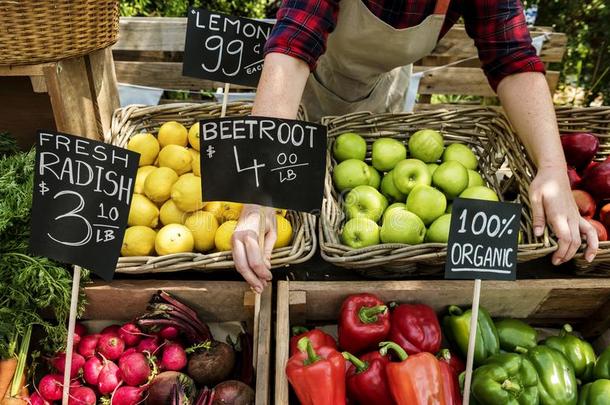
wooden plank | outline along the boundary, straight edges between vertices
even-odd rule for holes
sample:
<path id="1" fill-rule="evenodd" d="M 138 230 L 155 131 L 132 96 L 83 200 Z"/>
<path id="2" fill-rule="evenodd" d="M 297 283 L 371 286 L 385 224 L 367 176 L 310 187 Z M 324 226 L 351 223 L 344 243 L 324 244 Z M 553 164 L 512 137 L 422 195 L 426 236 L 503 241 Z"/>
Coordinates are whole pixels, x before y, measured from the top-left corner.
<path id="1" fill-rule="evenodd" d="M 276 340 L 275 387 L 274 385 L 275 395 L 275 404 L 280 405 L 287 405 L 289 402 L 289 390 L 288 383 L 285 372 L 285 366 L 289 357 L 289 345 L 286 339 L 290 337 L 290 320 L 289 316 L 290 302 L 289 291 L 290 293 L 290 283 L 286 281 L 279 281 L 277 295 Z"/>
<path id="2" fill-rule="evenodd" d="M 103 134 L 109 133 L 111 126 L 113 112 L 120 107 L 119 93 L 112 52 L 110 48 L 106 48 L 94 52 L 86 56 L 88 76 L 92 98 L 95 108 L 96 119 L 98 122 L 98 128 Z"/>
<path id="3" fill-rule="evenodd" d="M 270 378 L 271 339 L 272 317 L 272 287 L 270 284 L 264 291 L 261 296 L 261 301 L 257 342 L 257 355 L 255 363 L 256 369 L 256 378 L 255 405 L 265 405 L 269 404 L 270 390 L 269 392 Z"/>
<path id="4" fill-rule="evenodd" d="M 0 66 L 0 76 L 42 76 L 44 73 L 44 68 L 55 65 L 53 63 L 49 63 L 45 64 L 30 65 L 16 66 Z"/>
<path id="5" fill-rule="evenodd" d="M 45 93 L 47 92 L 46 83 L 44 76 L 29 76 L 32 86 L 32 90 L 36 93 Z"/>

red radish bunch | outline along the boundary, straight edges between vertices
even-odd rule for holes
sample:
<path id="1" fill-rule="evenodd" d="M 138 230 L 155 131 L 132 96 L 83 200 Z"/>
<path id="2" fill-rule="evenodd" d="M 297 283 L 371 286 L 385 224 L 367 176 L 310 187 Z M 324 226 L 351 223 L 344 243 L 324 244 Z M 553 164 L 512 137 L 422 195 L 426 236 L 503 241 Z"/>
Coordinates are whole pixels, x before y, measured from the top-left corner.
<path id="1" fill-rule="evenodd" d="M 85 364 L 85 358 L 77 353 L 72 353 L 72 359 L 70 373 L 70 377 L 73 378 L 80 374 Z M 53 367 L 63 375 L 65 369 L 65 365 L 66 357 L 65 353 L 58 353 L 51 361 Z"/>
<path id="2" fill-rule="evenodd" d="M 108 334 L 102 334 L 98 342 L 97 347 L 97 351 L 104 357 L 111 360 L 118 360 L 122 354 L 125 348 L 125 344 L 123 340 L 116 335 Z"/>
<path id="3" fill-rule="evenodd" d="M 87 387 L 77 387 L 71 389 L 69 393 L 69 398 L 68 405 L 95 405 L 97 401 L 96 393 L 91 388 Z"/>
<path id="4" fill-rule="evenodd" d="M 140 341 L 142 337 L 142 333 L 136 325 L 132 323 L 127 323 L 120 327 L 118 332 L 118 336 L 122 339 L 127 347 L 137 346 Z"/>
<path id="5" fill-rule="evenodd" d="M 152 371 L 148 360 L 144 354 L 135 352 L 121 357 L 119 363 L 119 367 L 125 382 L 126 383 L 131 386 L 139 386 L 145 384 L 148 380 Z"/>
<path id="6" fill-rule="evenodd" d="M 47 401 L 51 402 L 60 400 L 62 398 L 63 390 L 63 376 L 59 374 L 50 374 L 45 376 L 40 380 L 38 388 L 41 396 Z"/>
<path id="7" fill-rule="evenodd" d="M 160 366 L 162 370 L 171 371 L 179 371 L 183 369 L 187 364 L 187 358 L 185 350 L 178 344 L 174 343 L 170 343 L 163 348 L 163 352 L 161 360 Z"/>

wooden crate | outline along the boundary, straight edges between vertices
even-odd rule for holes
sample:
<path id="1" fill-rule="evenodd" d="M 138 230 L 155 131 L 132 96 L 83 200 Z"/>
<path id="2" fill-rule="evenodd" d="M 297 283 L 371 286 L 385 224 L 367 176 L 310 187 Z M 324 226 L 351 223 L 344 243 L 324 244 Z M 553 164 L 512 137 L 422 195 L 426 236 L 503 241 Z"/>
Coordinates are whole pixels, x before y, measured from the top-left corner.
<path id="1" fill-rule="evenodd" d="M 414 302 L 429 304 L 438 312 L 444 311 L 448 305 L 469 306 L 472 300 L 473 281 L 406 281 L 352 282 L 293 282 L 283 281 L 278 283 L 277 303 L 275 385 L 275 405 L 289 405 L 289 384 L 285 375 L 285 365 L 288 359 L 290 326 L 308 324 L 326 325 L 335 323 L 342 301 L 350 294 L 369 292 L 376 294 L 384 301 L 395 301 L 399 303 Z M 536 326 L 559 326 L 566 322 L 571 323 L 588 338 L 598 337 L 610 327 L 610 279 L 548 279 L 544 280 L 521 280 L 514 282 L 484 281 L 481 296 L 481 304 L 495 317 L 511 317 L 523 319 Z"/>
<path id="2" fill-rule="evenodd" d="M 145 312 L 149 299 L 157 290 L 162 289 L 174 295 L 192 307 L 205 322 L 227 322 L 234 321 L 243 322 L 254 338 L 254 365 L 256 372 L 256 405 L 269 405 L 269 372 L 271 333 L 272 287 L 267 287 L 261 296 L 260 303 L 257 308 L 255 296 L 245 282 L 206 281 L 172 281 L 134 280 L 130 281 L 97 282 L 86 287 L 87 310 L 83 317 L 84 321 L 107 321 L 122 322 L 130 320 L 136 316 Z"/>

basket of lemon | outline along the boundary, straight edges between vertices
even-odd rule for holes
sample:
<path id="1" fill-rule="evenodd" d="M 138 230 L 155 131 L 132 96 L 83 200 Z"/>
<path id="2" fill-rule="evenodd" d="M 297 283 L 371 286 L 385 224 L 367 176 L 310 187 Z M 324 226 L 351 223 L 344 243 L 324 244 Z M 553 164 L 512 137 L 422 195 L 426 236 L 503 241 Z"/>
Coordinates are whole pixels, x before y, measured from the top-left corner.
<path id="1" fill-rule="evenodd" d="M 122 273 L 151 273 L 190 270 L 209 271 L 234 268 L 231 251 L 231 239 L 243 204 L 222 201 L 203 202 L 199 153 L 198 119 L 220 117 L 221 106 L 216 103 L 180 103 L 158 106 L 143 106 L 133 105 L 114 112 L 111 132 L 105 135 L 105 141 L 141 153 L 128 222 L 116 271 Z M 315 217 L 309 214 L 277 210 L 277 227 L 278 239 L 271 257 L 272 268 L 304 262 L 312 256 L 316 248 Z M 234 102 L 227 105 L 227 116 L 249 115 L 251 103 Z"/>
<path id="2" fill-rule="evenodd" d="M 545 256 L 556 249 L 556 245 L 546 231 L 543 237 L 534 236 L 528 192 L 530 166 L 524 154 L 511 153 L 510 144 L 519 141 L 504 116 L 488 108 L 478 107 L 454 111 L 439 110 L 420 113 L 385 114 L 357 113 L 339 117 L 327 117 L 322 121 L 328 128 L 327 174 L 319 229 L 322 257 L 333 264 L 354 269 L 363 275 L 378 278 L 393 278 L 440 275 L 446 258 L 448 237 L 451 218 L 451 202 L 455 197 L 503 201 L 503 184 L 510 176 L 518 186 L 517 201 L 523 203 L 518 260 L 522 262 Z"/>

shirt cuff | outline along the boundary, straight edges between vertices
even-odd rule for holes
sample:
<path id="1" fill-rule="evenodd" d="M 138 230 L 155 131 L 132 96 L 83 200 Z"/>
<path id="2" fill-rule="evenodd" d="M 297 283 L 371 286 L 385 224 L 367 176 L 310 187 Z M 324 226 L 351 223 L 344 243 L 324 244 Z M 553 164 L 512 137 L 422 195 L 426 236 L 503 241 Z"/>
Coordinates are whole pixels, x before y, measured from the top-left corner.
<path id="1" fill-rule="evenodd" d="M 538 56 L 529 56 L 523 57 L 517 56 L 513 56 L 512 61 L 495 69 L 485 71 L 489 83 L 494 91 L 495 93 L 499 84 L 505 77 L 515 74 L 527 72 L 538 72 L 544 74 L 547 72 L 544 64 Z"/>
<path id="2" fill-rule="evenodd" d="M 311 72 L 315 70 L 317 63 L 317 59 L 314 58 L 309 54 L 302 52 L 297 51 L 292 49 L 279 46 L 273 46 L 265 49 L 264 56 L 268 55 L 270 53 L 279 53 L 287 55 L 299 59 L 303 61 L 308 65 Z"/>

